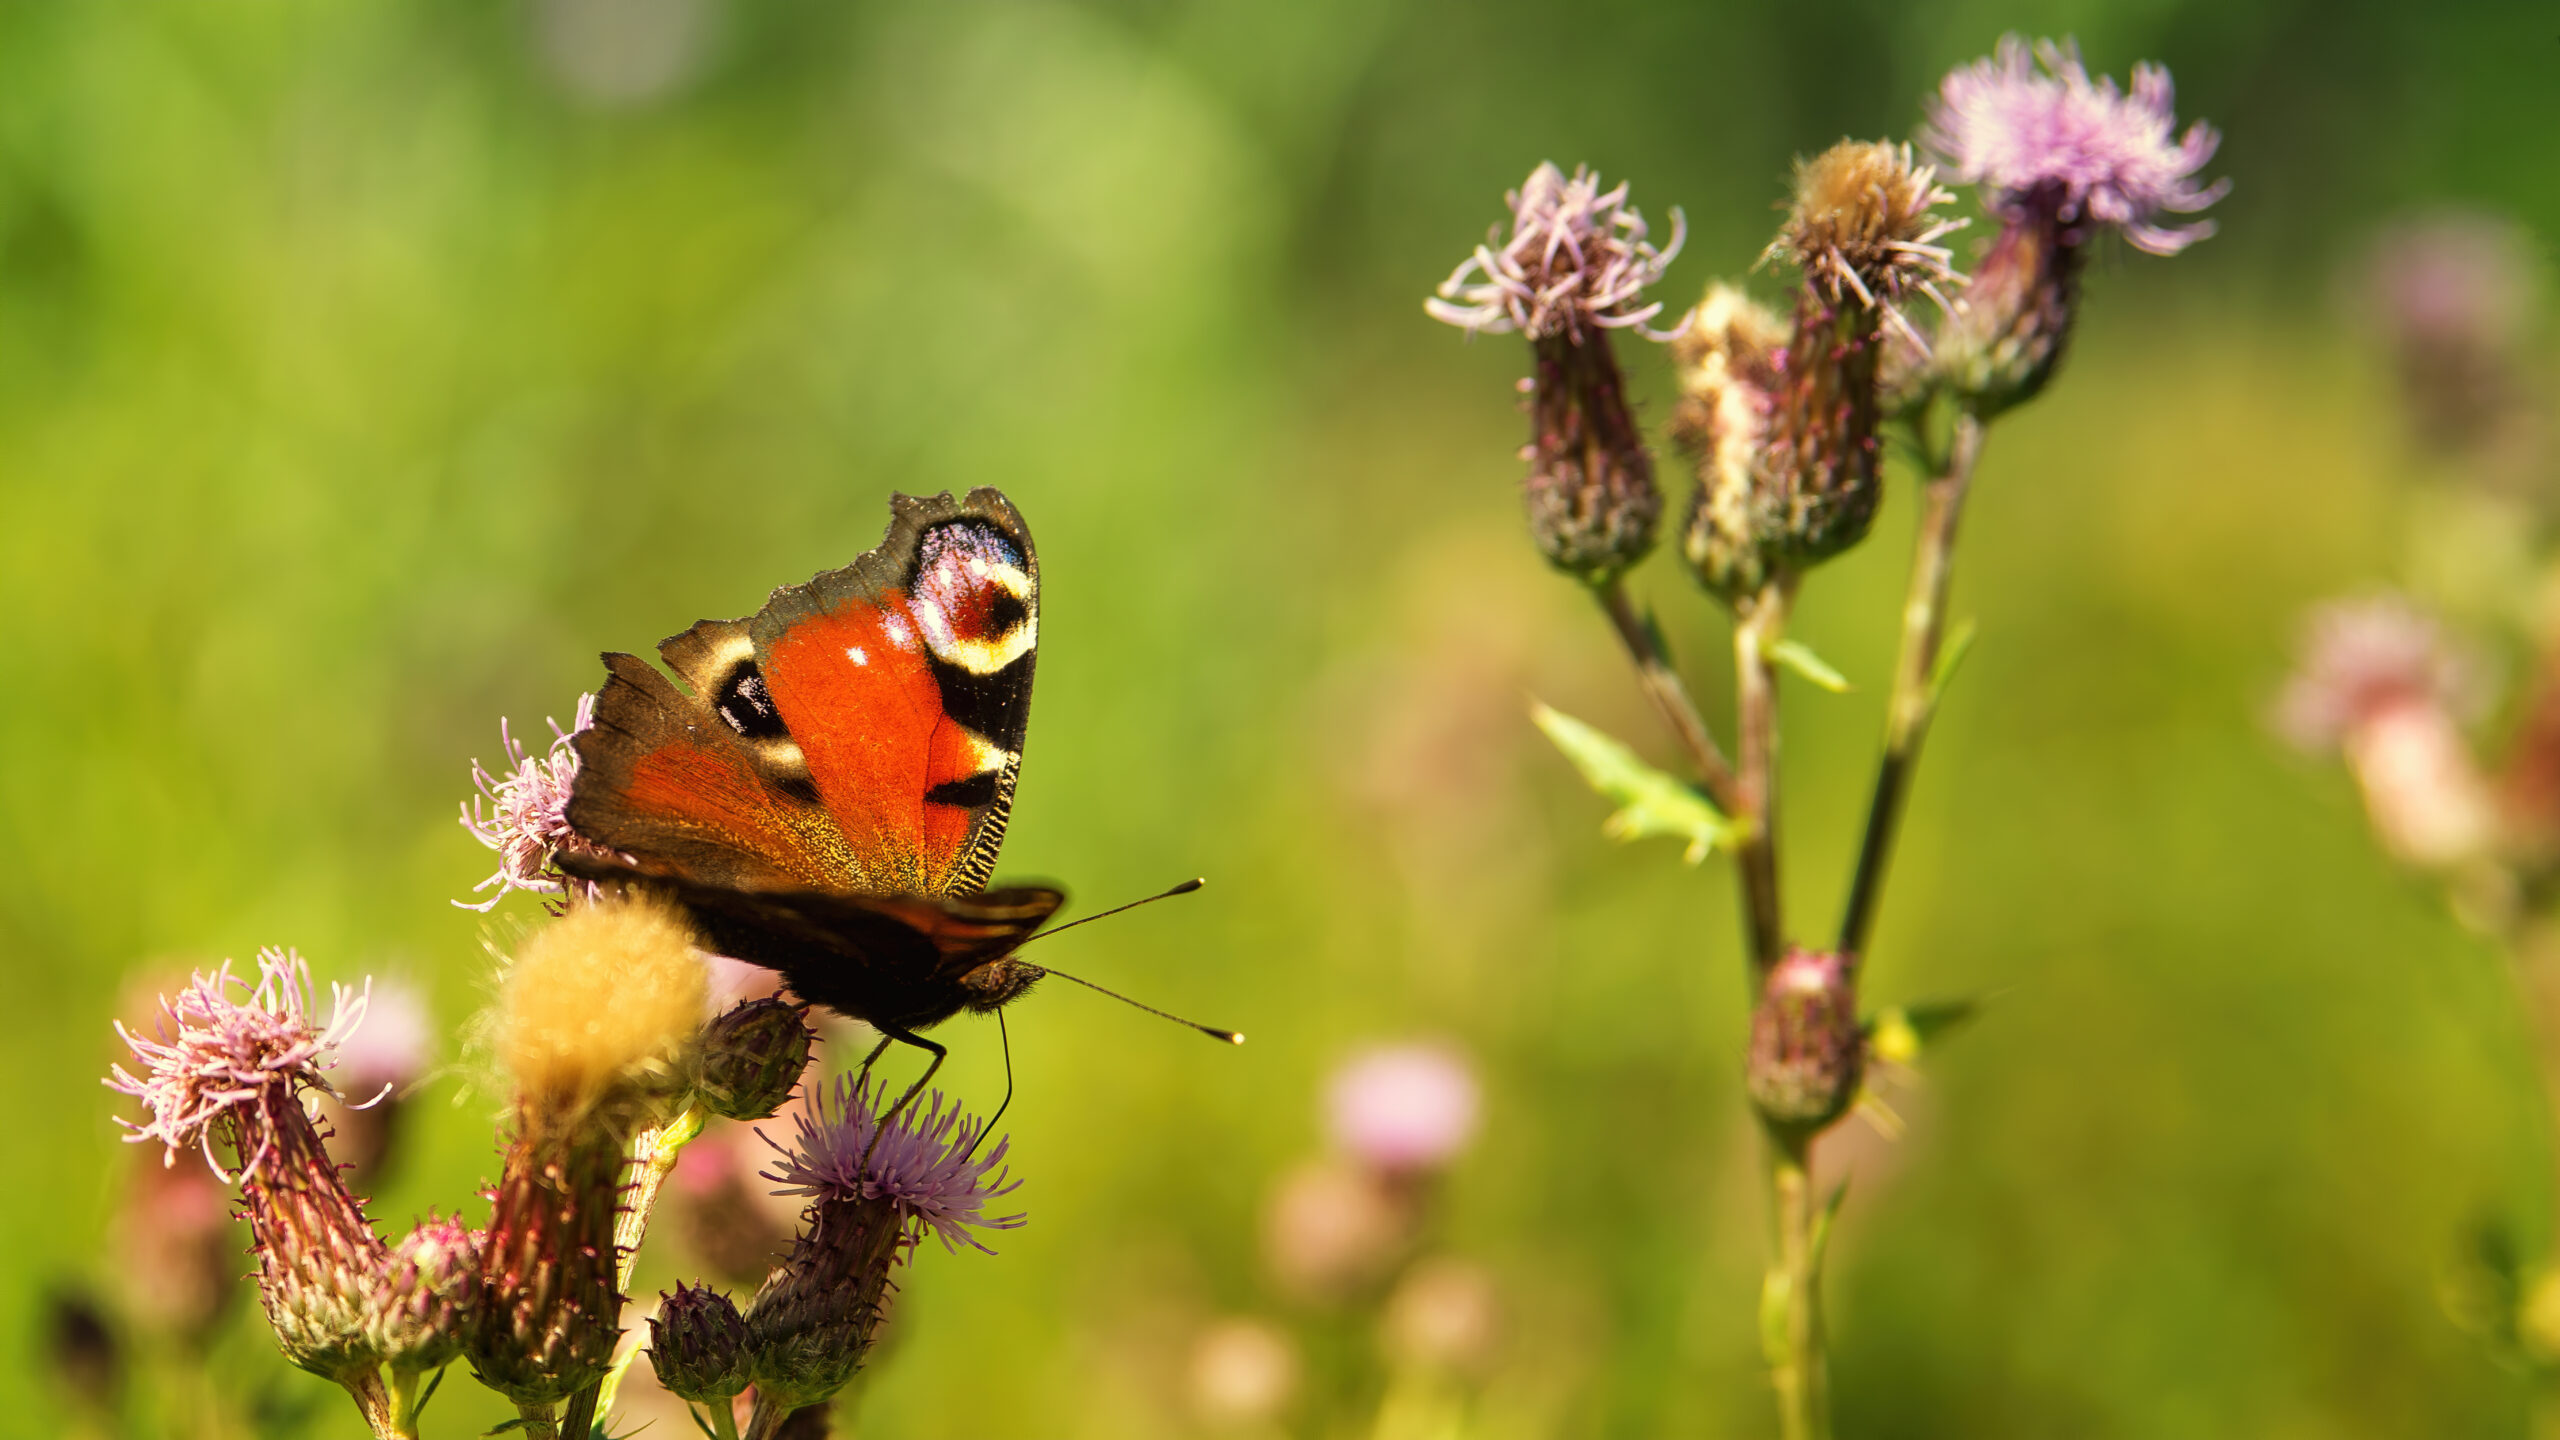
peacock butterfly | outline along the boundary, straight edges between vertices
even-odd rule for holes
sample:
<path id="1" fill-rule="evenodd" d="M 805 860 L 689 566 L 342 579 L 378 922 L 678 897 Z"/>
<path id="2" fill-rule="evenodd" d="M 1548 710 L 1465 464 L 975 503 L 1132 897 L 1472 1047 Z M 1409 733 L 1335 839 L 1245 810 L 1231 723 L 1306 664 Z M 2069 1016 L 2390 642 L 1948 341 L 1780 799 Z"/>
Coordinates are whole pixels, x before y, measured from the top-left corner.
<path id="1" fill-rule="evenodd" d="M 1038 562 L 1027 527 L 1003 493 L 978 487 L 964 498 L 895 496 L 884 542 L 846 567 L 773 591 L 762 609 L 747 619 L 700 622 L 657 647 L 686 690 L 636 655 L 608 652 L 592 725 L 574 737 L 580 764 L 565 818 L 579 836 L 617 859 L 560 855 L 562 868 L 589 881 L 646 884 L 680 902 L 715 951 L 780 972 L 794 992 L 943 1058 L 943 1047 L 915 1033 L 961 1011 L 994 1012 L 1048 972 L 1011 956 L 1066 900 L 1063 890 L 1038 884 L 986 889 L 1006 826 L 1021 762 L 1038 638 Z"/>

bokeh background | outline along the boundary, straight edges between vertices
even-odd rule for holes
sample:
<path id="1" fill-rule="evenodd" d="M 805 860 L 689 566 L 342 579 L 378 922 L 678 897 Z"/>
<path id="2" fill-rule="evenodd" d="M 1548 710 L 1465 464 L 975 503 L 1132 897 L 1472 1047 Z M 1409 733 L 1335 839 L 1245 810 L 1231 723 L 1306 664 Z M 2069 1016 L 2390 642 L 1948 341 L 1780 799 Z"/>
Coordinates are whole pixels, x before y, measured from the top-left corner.
<path id="1" fill-rule="evenodd" d="M 1762 1212 L 1737 1077 L 1744 998 L 1727 873 L 1600 837 L 1601 807 L 1523 718 L 1533 694 L 1669 755 L 1594 616 L 1517 533 L 1517 345 L 1427 323 L 1418 303 L 1542 158 L 1630 177 L 1649 216 L 1688 215 L 1673 299 L 1748 267 L 1774 221 L 1788 159 L 1842 136 L 1909 134 L 1935 76 L 2009 30 L 2077 35 L 2095 68 L 2168 62 L 2182 111 L 2224 129 L 2222 234 L 2173 262 L 2111 251 L 2062 384 L 1994 432 L 1962 558 L 1958 607 L 1982 625 L 1925 767 L 1868 979 L 1873 1000 L 1996 997 L 1897 1100 L 1910 1134 L 1829 1146 L 1854 1171 L 1832 1274 L 1840 1423 L 1855 1436 L 2508 1435 L 2524 1425 L 2528 1385 L 2450 1321 L 2439 1294 L 2484 1220 L 2542 1252 L 2552 1165 L 2526 1032 L 2498 958 L 2375 853 L 2343 776 L 2285 753 L 2264 725 L 2301 605 L 2388 571 L 2412 469 L 2384 358 L 2341 287 L 2377 224 L 2410 207 L 2463 202 L 2560 236 L 2559 26 L 2540 5 L 1460 3 L 1386 0 L 750 4 L 740 0 L 242 0 L 224 5 L 0 3 L 0 940 L 10 967 L 0 1018 L 0 1433 L 54 1435 L 70 1422 L 45 1349 L 48 1295 L 116 1289 L 111 1218 L 134 1171 L 98 1085 L 127 978 L 292 943 L 326 976 L 405 975 L 431 995 L 447 1059 L 525 902 L 489 919 L 451 905 L 490 865 L 454 816 L 501 719 L 566 718 L 605 648 L 637 648 L 872 545 L 890 492 L 1001 485 L 1035 526 L 1047 579 L 1040 696 L 1005 873 L 1059 877 L 1093 905 L 1206 874 L 1204 895 L 1082 932 L 1047 959 L 1253 1036 L 1232 1053 L 1065 986 L 1014 1009 L 1014 1154 L 1032 1221 L 989 1257 L 928 1252 L 853 1423 L 899 1436 L 1192 1435 L 1187 1347 L 1216 1316 L 1266 1315 L 1313 1348 L 1288 1433 L 1362 1433 L 1361 1321 L 1276 1295 L 1257 1239 L 1274 1175 L 1319 1146 L 1322 1077 L 1365 1041 L 1434 1036 L 1475 1057 L 1487 1120 L 1439 1198 L 1436 1243 L 1498 1277 L 1504 1336 L 1477 1430 L 1499 1436 L 1761 1435 L 1772 1428 L 1753 1330 Z M 1797 631 L 1861 689 L 1789 694 L 1789 894 L 1809 930 L 1837 905 L 1876 733 L 1911 516 L 1899 487 L 1874 540 L 1808 586 Z M 426 1088 L 376 1214 L 463 1204 L 494 1170 L 491 1096 L 449 1075 Z M 345 1400 L 275 1359 L 252 1315 L 220 1349 L 222 1380 L 260 1434 L 350 1434 Z M 1661 562 L 1639 580 L 1719 712 L 1722 621 Z M 981 1108 L 1002 1094 L 992 1026 L 957 1022 L 952 1076 Z M 430 1429 L 477 1434 L 502 1412 L 456 1382 Z M 201 1434 L 201 1407 L 161 1403 L 131 1433 Z M 1666 367 L 1640 356 L 1637 383 L 1663 415 Z"/>

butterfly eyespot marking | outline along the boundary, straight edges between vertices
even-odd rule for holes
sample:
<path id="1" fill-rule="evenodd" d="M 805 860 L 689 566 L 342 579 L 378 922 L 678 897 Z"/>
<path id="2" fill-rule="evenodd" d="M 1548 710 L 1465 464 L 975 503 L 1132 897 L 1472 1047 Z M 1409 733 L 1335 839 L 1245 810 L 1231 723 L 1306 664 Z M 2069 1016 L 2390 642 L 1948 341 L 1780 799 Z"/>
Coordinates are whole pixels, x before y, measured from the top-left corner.
<path id="1" fill-rule="evenodd" d="M 1036 644 L 1036 619 L 1031 608 L 1032 584 L 1022 553 L 1000 531 L 981 523 L 960 520 L 928 531 L 920 542 L 915 576 L 909 587 L 911 606 L 934 659 L 977 676 L 992 676 L 1032 652 Z"/>
<path id="2" fill-rule="evenodd" d="M 758 740 L 787 738 L 788 731 L 759 672 L 751 660 L 737 665 L 726 674 L 715 691 L 712 708 L 741 737 Z"/>

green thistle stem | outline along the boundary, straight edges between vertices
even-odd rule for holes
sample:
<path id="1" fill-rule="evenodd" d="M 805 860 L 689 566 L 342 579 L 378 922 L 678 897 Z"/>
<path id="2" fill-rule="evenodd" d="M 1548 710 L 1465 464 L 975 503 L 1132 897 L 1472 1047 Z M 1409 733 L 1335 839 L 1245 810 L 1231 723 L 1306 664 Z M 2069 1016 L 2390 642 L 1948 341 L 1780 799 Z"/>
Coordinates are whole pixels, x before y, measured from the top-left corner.
<path id="1" fill-rule="evenodd" d="M 1953 554 L 1965 500 L 1982 444 L 1984 423 L 1968 410 L 1958 413 L 1950 441 L 1923 490 L 1923 508 L 1904 611 L 1901 645 L 1888 706 L 1885 739 L 1865 829 L 1836 948 L 1852 957 L 1862 957 L 1867 949 L 1911 779 L 1935 709 L 1937 669 L 1945 631 Z"/>

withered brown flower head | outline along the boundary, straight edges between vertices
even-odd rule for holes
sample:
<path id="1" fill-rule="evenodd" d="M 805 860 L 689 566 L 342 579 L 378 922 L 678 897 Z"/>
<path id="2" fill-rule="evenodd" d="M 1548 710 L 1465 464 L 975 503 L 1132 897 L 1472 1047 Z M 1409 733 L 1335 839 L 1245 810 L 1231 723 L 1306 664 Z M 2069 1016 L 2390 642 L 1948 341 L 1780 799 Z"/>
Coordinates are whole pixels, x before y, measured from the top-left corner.
<path id="1" fill-rule="evenodd" d="M 1889 324 L 1908 332 L 1898 308 L 1915 292 L 1945 305 L 1940 285 L 1954 279 L 1949 250 L 1936 242 L 1964 223 L 1938 214 L 1934 207 L 1954 201 L 1953 194 L 1937 184 L 1935 167 L 1916 162 L 1909 144 L 1843 141 L 1814 158 L 1796 164 L 1794 204 L 1767 256 L 1788 258 L 1835 303 L 1852 296 L 1863 307 L 1883 310 Z"/>

